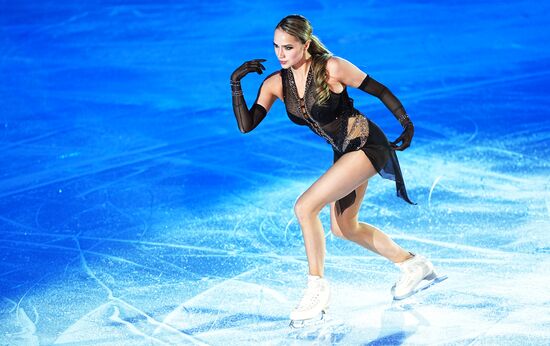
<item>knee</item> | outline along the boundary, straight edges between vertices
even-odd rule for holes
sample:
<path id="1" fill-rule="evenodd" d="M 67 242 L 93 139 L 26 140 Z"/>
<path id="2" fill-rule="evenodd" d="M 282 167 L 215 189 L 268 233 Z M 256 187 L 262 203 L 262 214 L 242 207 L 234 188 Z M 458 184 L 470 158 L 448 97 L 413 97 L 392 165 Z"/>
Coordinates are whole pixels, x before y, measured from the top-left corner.
<path id="1" fill-rule="evenodd" d="M 319 214 L 321 208 L 319 208 L 305 198 L 304 199 L 301 195 L 296 202 L 294 206 L 294 212 L 297 218 L 300 223 L 315 217 Z"/>

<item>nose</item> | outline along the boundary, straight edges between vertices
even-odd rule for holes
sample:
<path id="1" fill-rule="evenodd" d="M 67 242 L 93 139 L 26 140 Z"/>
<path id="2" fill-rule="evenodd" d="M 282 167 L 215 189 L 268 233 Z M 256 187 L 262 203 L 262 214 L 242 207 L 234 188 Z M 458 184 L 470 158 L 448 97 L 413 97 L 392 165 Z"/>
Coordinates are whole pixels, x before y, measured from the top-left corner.
<path id="1" fill-rule="evenodd" d="M 284 58 L 284 52 L 282 48 L 283 47 L 280 47 L 278 48 L 276 53 L 278 58 L 280 59 Z"/>

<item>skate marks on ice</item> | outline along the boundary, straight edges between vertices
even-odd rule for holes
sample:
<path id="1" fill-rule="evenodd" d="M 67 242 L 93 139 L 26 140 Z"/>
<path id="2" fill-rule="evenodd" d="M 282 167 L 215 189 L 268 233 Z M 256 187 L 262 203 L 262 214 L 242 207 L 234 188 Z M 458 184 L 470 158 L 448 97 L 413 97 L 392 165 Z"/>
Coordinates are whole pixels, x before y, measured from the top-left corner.
<path id="1" fill-rule="evenodd" d="M 241 341 L 245 344 L 265 342 L 274 338 L 286 324 L 285 307 L 286 298 L 280 294 L 281 287 L 270 288 L 269 284 L 260 285 L 254 282 L 253 274 L 257 273 L 257 269 L 251 269 L 231 278 L 211 280 L 207 287 L 182 302 L 181 297 L 187 294 L 189 283 L 183 282 L 179 285 L 165 286 L 155 294 L 157 303 L 152 305 L 142 301 L 133 304 L 121 298 L 113 297 L 75 322 L 58 336 L 54 344 L 105 344 L 128 345 L 207 345 Z"/>
<path id="2" fill-rule="evenodd" d="M 280 339 L 281 332 L 287 325 L 287 318 L 289 302 L 283 293 L 286 286 L 279 280 L 272 280 L 261 275 L 273 271 L 271 267 L 261 266 L 219 282 L 182 303 L 164 318 L 163 323 L 202 340 L 207 340 L 209 344 L 224 344 L 229 340 L 243 344 L 262 343 Z M 169 343 L 176 341 L 168 339 Z"/>
<path id="3" fill-rule="evenodd" d="M 5 339 L 10 339 L 10 345 L 16 346 L 21 345 L 32 346 L 40 344 L 38 336 L 36 334 L 37 329 L 36 324 L 39 320 L 39 315 L 35 307 L 32 310 L 32 314 L 26 312 L 24 308 L 21 307 L 19 303 L 7 298 L 3 297 L 0 300 L 0 320 L 2 320 L 1 316 L 7 312 L 12 313 L 15 315 L 14 321 L 3 324 L 3 334 Z M 7 343 L 4 344 L 0 333 L 0 345 L 6 345 Z"/>
<path id="4" fill-rule="evenodd" d="M 57 5 L 28 2 L 38 12 L 21 12 L 31 25 L 28 31 L 19 23 L 6 26 L 8 46 L 2 57 L 9 81 L 17 81 L 16 76 L 29 76 L 2 90 L 6 100 L 23 100 L 25 107 L 8 106 L 2 117 L 2 143 L 6 156 L 0 193 L 5 201 L 2 213 L 2 281 L 11 284 L 2 294 L 14 299 L 0 311 L 0 345 L 8 334 L 21 333 L 8 345 L 56 344 L 227 344 L 308 342 L 375 345 L 400 344 L 546 344 L 550 341 L 548 311 L 548 236 L 550 208 L 546 156 L 549 127 L 528 121 L 546 113 L 544 93 L 525 93 L 538 60 L 546 65 L 547 49 L 531 50 L 531 43 L 544 32 L 521 25 L 525 20 L 545 28 L 547 20 L 534 14 L 548 5 L 517 2 L 498 7 L 498 19 L 474 21 L 488 11 L 488 7 L 463 5 L 459 13 L 485 35 L 496 27 L 513 36 L 508 40 L 473 40 L 469 29 L 452 48 L 442 38 L 453 34 L 456 13 L 442 6 L 406 6 L 404 13 L 431 10 L 433 21 L 406 27 L 418 29 L 423 59 L 406 72 L 391 61 L 372 60 L 369 64 L 391 83 L 408 88 L 406 80 L 421 83 L 420 92 L 401 92 L 417 109 L 419 133 L 414 150 L 400 157 L 405 171 L 412 167 L 430 167 L 428 172 L 411 169 L 405 172 L 412 194 L 418 197 L 419 208 L 395 208 L 391 183 L 378 181 L 371 185 L 361 215 L 390 232 L 405 245 L 426 254 L 450 275 L 449 281 L 404 300 L 402 306 L 391 306 L 389 269 L 364 260 L 365 253 L 342 241 L 328 243 L 328 265 L 335 291 L 327 324 L 289 337 L 288 313 L 297 299 L 304 267 L 261 266 L 259 258 L 279 263 L 295 254 L 303 263 L 301 237 L 294 221 L 280 227 L 281 210 L 291 210 L 299 186 L 267 196 L 256 189 L 259 178 L 271 186 L 295 175 L 313 177 L 323 166 L 312 150 L 322 145 L 303 136 L 281 135 L 293 126 L 275 113 L 253 134 L 237 144 L 219 145 L 218 136 L 235 128 L 225 94 L 213 92 L 232 63 L 218 65 L 219 53 L 202 60 L 171 43 L 189 40 L 207 46 L 231 17 L 210 4 L 197 17 L 190 7 L 157 6 L 150 2 L 112 7 L 77 5 L 87 12 L 55 12 Z M 236 225 L 237 207 L 216 223 L 209 215 L 202 224 L 189 223 L 179 208 L 191 196 L 203 206 L 211 206 L 219 185 L 194 184 L 200 180 L 210 183 L 222 176 L 229 185 L 237 178 L 255 193 L 243 200 L 258 207 L 243 213 L 250 222 Z M 74 255 L 94 256 L 88 264 L 113 292 L 111 300 L 90 283 L 90 271 L 77 267 L 78 274 L 67 278 L 57 272 L 42 282 L 37 279 L 47 266 L 72 268 Z M 205 119 L 195 107 L 182 123 L 180 112 L 157 113 L 165 106 L 182 104 L 212 108 L 227 121 L 211 118 L 214 131 L 200 132 L 190 118 Z M 343 42 L 323 35 L 336 52 L 362 54 L 349 40 L 364 40 L 364 36 L 349 36 L 357 19 L 340 26 Z M 179 12 L 217 23 L 212 31 L 180 30 Z M 387 37 L 409 39 L 398 30 L 388 28 L 368 39 L 380 48 L 393 43 Z M 281 143 L 299 144 L 294 158 L 270 171 L 275 157 L 288 157 L 288 146 L 279 152 L 259 143 L 275 148 Z M 172 89 L 171 84 L 182 84 L 174 73 L 193 61 L 195 67 L 186 80 L 199 88 Z M 235 26 L 222 45 L 232 47 L 253 28 Z M 64 239 L 66 229 L 72 236 L 84 228 L 81 251 Z M 94 73 L 93 83 L 72 83 L 80 70 Z M 114 18 L 103 14 L 114 14 L 120 24 L 112 35 L 102 35 Z M 215 65 L 219 66 L 208 83 L 195 83 Z M 195 149 L 203 132 L 211 136 L 208 147 Z M 63 25 L 40 29 L 41 23 L 58 17 Z M 192 60 L 154 61 L 160 56 L 187 56 Z M 236 259 L 215 261 L 231 246 Z M 383 19 L 387 11 L 377 5 L 369 12 Z M 11 110 L 21 111 L 26 122 L 11 120 Z M 158 234 L 164 234 L 174 245 L 156 243 Z M 384 118 L 378 104 L 372 113 L 374 121 Z M 61 187 L 57 198 L 46 193 L 50 187 Z M 262 45 L 242 45 L 244 55 Z M 134 89 L 127 76 L 148 89 Z M 22 235 L 6 233 L 8 223 Z M 469 60 L 470 51 L 487 55 Z M 233 228 L 233 232 L 213 233 L 213 224 L 222 231 Z M 31 285 L 22 297 L 15 289 Z M 340 10 L 356 17 L 355 7 Z M 50 42 L 54 44 L 45 57 L 42 50 Z M 513 82 L 514 75 L 529 81 L 525 83 Z M 494 56 L 506 59 L 506 69 Z M 159 119 L 134 125 L 139 119 Z M 236 206 L 226 193 L 224 200 Z M 136 108 L 117 107 L 120 103 Z"/>
<path id="5" fill-rule="evenodd" d="M 156 319 L 146 312 L 122 300 L 116 299 L 102 305 L 82 317 L 68 328 L 55 340 L 54 345 L 77 344 L 90 344 L 142 345 L 160 345 L 175 344 L 198 345 L 208 345 L 198 338 L 176 329 Z"/>

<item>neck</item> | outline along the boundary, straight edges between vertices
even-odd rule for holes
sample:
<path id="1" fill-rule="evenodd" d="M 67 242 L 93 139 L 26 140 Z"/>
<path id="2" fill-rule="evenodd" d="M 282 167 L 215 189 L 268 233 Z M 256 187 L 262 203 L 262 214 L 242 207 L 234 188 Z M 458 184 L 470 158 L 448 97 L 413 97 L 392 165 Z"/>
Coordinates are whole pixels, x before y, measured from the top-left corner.
<path id="1" fill-rule="evenodd" d="M 312 62 L 311 56 L 310 58 L 305 58 L 303 59 L 298 63 L 293 66 L 291 66 L 291 69 L 296 73 L 301 75 L 305 77 L 307 75 L 308 69 Z"/>

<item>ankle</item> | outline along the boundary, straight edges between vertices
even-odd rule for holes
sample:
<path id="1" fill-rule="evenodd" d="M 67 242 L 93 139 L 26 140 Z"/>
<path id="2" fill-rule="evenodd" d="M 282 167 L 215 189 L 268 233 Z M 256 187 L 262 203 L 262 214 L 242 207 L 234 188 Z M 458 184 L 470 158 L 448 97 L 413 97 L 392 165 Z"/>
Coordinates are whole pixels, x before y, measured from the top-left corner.
<path id="1" fill-rule="evenodd" d="M 396 261 L 393 263 L 397 264 L 401 264 L 413 258 L 414 258 L 415 254 L 411 252 L 407 252 L 400 256 L 400 258 Z"/>

